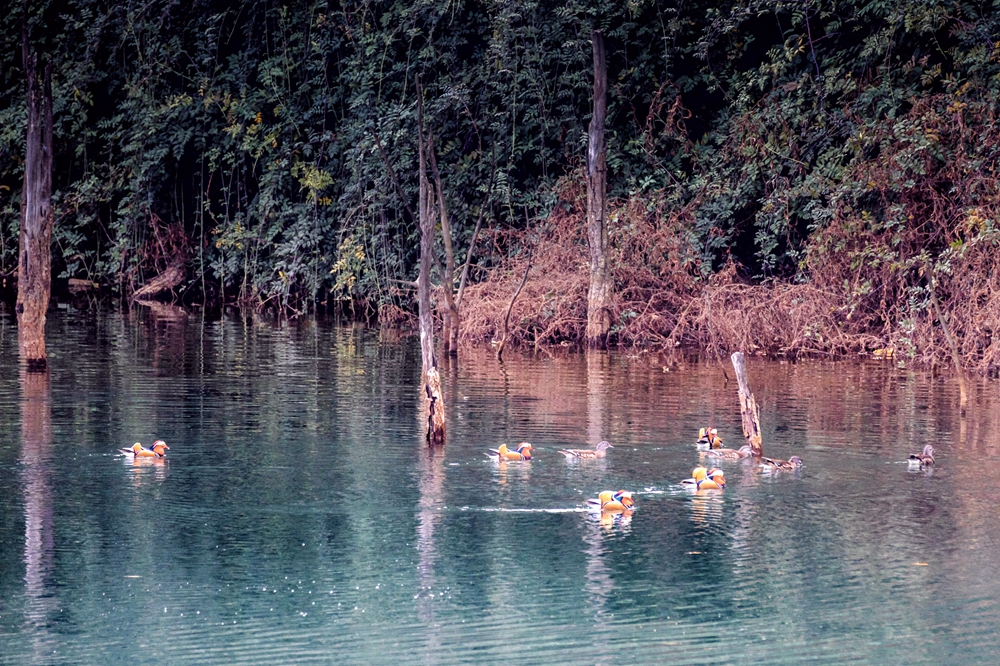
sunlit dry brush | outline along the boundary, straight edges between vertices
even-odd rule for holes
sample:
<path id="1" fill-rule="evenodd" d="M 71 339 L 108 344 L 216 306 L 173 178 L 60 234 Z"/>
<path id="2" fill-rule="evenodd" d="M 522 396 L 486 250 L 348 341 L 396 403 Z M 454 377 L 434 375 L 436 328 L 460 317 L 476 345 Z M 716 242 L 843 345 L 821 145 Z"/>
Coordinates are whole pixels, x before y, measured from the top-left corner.
<path id="1" fill-rule="evenodd" d="M 575 205 L 559 205 L 547 219 L 525 231 L 498 231 L 493 234 L 493 254 L 504 258 L 485 281 L 468 287 L 462 305 L 462 339 L 471 343 L 498 339 L 502 333 L 503 320 L 512 297 L 530 263 L 529 277 L 512 308 L 508 344 L 530 345 L 558 343 L 564 341 L 578 342 L 584 338 L 586 326 L 586 301 L 588 285 L 588 258 L 582 211 Z"/>

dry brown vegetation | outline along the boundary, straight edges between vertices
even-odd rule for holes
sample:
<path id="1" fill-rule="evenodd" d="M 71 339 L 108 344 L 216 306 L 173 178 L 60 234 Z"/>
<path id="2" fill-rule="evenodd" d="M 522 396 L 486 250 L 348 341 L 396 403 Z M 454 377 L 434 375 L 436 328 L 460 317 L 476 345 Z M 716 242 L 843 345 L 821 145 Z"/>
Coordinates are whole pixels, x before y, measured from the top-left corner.
<path id="1" fill-rule="evenodd" d="M 653 197 L 614 203 L 611 214 L 615 292 L 615 325 L 610 342 L 625 347 L 697 349 L 718 356 L 738 350 L 781 356 L 866 354 L 891 348 L 897 359 L 930 365 L 951 363 L 942 328 L 930 303 L 932 286 L 966 368 L 986 374 L 1000 370 L 1000 286 L 1000 197 L 998 129 L 993 105 L 960 104 L 950 95 L 921 101 L 903 118 L 858 141 L 863 155 L 830 199 L 830 222 L 810 236 L 799 274 L 790 280 L 749 283 L 733 260 L 706 277 L 691 241 L 691 209 L 669 210 Z M 561 188 L 561 203 L 547 220 L 525 231 L 497 231 L 493 238 L 495 255 L 504 256 L 513 247 L 529 249 L 504 260 L 484 281 L 469 287 L 462 309 L 462 338 L 478 345 L 496 337 L 511 297 L 530 261 L 530 277 L 512 311 L 510 342 L 531 346 L 582 342 L 586 323 L 587 263 L 582 187 L 579 180 Z"/>

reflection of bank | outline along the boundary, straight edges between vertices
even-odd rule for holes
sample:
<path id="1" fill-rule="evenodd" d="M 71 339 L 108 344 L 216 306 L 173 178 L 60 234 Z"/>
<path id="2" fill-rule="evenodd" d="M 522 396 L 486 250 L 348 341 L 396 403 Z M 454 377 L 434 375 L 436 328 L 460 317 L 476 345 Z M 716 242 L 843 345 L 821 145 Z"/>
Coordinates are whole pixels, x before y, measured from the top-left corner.
<path id="1" fill-rule="evenodd" d="M 440 593 L 435 591 L 436 577 L 435 569 L 438 557 L 435 532 L 441 520 L 441 508 L 444 504 L 444 447 L 421 447 L 419 463 L 419 487 L 420 495 L 417 519 L 418 582 L 417 601 L 417 616 L 424 629 L 425 642 L 423 658 L 425 663 L 438 663 L 441 648 L 440 628 L 435 619 L 434 598 L 440 599 Z"/>
<path id="2" fill-rule="evenodd" d="M 24 562 L 25 566 L 25 632 L 30 638 L 34 663 L 53 663 L 58 638 L 49 630 L 52 614 L 57 610 L 59 601 L 54 594 L 53 580 L 54 570 L 54 548 L 52 492 L 49 467 L 52 453 L 51 406 L 48 373 L 28 373 L 22 368 L 20 377 L 22 442 L 21 458 L 25 522 Z"/>

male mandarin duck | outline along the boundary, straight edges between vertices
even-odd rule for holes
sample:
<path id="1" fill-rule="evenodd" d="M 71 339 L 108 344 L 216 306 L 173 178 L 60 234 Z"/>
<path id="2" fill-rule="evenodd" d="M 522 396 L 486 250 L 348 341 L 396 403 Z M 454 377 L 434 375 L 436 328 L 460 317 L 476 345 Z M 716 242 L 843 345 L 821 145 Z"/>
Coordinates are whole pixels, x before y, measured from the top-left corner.
<path id="1" fill-rule="evenodd" d="M 711 468 L 707 473 L 706 478 L 699 487 L 699 489 L 713 489 L 713 484 L 719 489 L 723 489 L 726 484 L 724 474 L 722 470 L 718 468 Z"/>
<path id="2" fill-rule="evenodd" d="M 926 444 L 921 454 L 911 454 L 908 459 L 910 467 L 918 467 L 931 466 L 934 464 L 933 449 L 932 445 Z"/>
<path id="3" fill-rule="evenodd" d="M 527 442 L 523 442 L 518 445 L 516 450 L 509 450 L 506 444 L 502 444 L 498 449 L 490 449 L 486 455 L 491 458 L 503 461 L 522 461 L 531 459 L 532 445 Z"/>
<path id="4" fill-rule="evenodd" d="M 170 448 L 161 440 L 157 440 L 151 449 L 144 448 L 138 441 L 132 447 L 125 449 L 119 449 L 119 451 L 129 457 L 142 458 L 160 458 L 165 457 L 165 450 Z"/>
<path id="5" fill-rule="evenodd" d="M 717 428 L 701 428 L 699 431 L 699 438 L 696 442 L 697 448 L 700 450 L 709 450 L 722 448 L 722 441 L 717 432 Z"/>
<path id="6" fill-rule="evenodd" d="M 774 471 L 778 470 L 793 471 L 799 468 L 803 463 L 802 459 L 797 456 L 793 456 L 788 460 L 769 459 L 765 457 L 761 459 L 761 466 L 762 468 Z"/>
<path id="7" fill-rule="evenodd" d="M 626 490 L 613 491 L 607 490 L 601 492 L 597 499 L 588 499 L 588 504 L 596 508 L 600 508 L 601 512 L 622 512 L 634 510 L 634 502 L 631 492 Z"/>
<path id="8" fill-rule="evenodd" d="M 559 450 L 558 452 L 564 455 L 569 459 L 585 459 L 604 458 L 608 448 L 615 448 L 607 441 L 601 441 L 596 445 L 596 449 L 571 449 Z"/>
<path id="9" fill-rule="evenodd" d="M 722 470 L 715 468 L 708 470 L 705 467 L 699 466 L 692 471 L 692 478 L 683 480 L 681 484 L 693 490 L 704 490 L 723 489 L 725 486 L 725 479 Z"/>
<path id="10" fill-rule="evenodd" d="M 744 445 L 738 450 L 729 449 L 725 448 L 713 449 L 708 450 L 705 455 L 727 460 L 740 460 L 748 457 L 752 455 L 752 448 L 748 445 Z"/>

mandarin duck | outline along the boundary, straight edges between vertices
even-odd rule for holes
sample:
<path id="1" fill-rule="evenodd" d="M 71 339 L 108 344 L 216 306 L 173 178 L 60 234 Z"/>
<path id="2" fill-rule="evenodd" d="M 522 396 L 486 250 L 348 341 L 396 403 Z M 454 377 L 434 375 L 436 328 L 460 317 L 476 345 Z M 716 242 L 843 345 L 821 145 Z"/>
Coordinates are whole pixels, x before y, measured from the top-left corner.
<path id="1" fill-rule="evenodd" d="M 558 452 L 564 455 L 569 459 L 584 459 L 605 458 L 607 449 L 614 448 L 608 441 L 602 441 L 597 444 L 595 449 L 571 449 L 559 450 Z"/>
<path id="2" fill-rule="evenodd" d="M 490 449 L 486 455 L 488 457 L 502 461 L 522 461 L 531 459 L 532 445 L 527 442 L 522 442 L 517 446 L 516 450 L 509 450 L 506 444 L 502 444 L 498 449 Z"/>
<path id="3" fill-rule="evenodd" d="M 699 438 L 696 442 L 696 445 L 699 450 L 709 450 L 722 448 L 722 441 L 717 432 L 717 428 L 701 428 L 699 431 Z"/>
<path id="4" fill-rule="evenodd" d="M 634 510 L 634 501 L 632 497 L 632 492 L 625 490 L 613 491 L 607 490 L 601 492 L 597 499 L 588 499 L 588 505 L 599 509 L 603 512 L 622 512 Z"/>
<path id="5" fill-rule="evenodd" d="M 766 458 L 766 457 L 761 458 L 761 462 L 760 466 L 765 469 L 775 471 L 780 470 L 793 471 L 802 466 L 803 462 L 801 458 L 797 456 L 792 456 L 788 461 L 782 460 Z"/>
<path id="6" fill-rule="evenodd" d="M 157 440 L 153 445 L 151 449 L 144 448 L 138 441 L 132 447 L 125 449 L 119 449 L 120 452 L 129 457 L 140 458 L 162 458 L 166 455 L 165 451 L 169 448 L 163 440 Z"/>
<path id="7" fill-rule="evenodd" d="M 926 444 L 921 454 L 911 454 L 908 459 L 910 467 L 918 468 L 928 466 L 932 466 L 934 463 L 933 448 L 931 444 Z"/>
<path id="8" fill-rule="evenodd" d="M 709 470 L 704 467 L 698 466 L 692 472 L 692 478 L 685 479 L 680 483 L 686 487 L 693 490 L 710 490 L 723 489 L 725 486 L 725 479 L 722 470 L 715 468 Z"/>
<path id="9" fill-rule="evenodd" d="M 752 455 L 753 451 L 750 445 L 744 445 L 738 450 L 723 448 L 715 449 L 711 449 L 705 452 L 705 456 L 711 456 L 726 460 L 738 460 L 746 458 Z"/>

